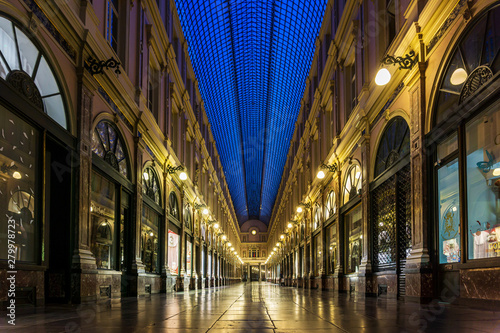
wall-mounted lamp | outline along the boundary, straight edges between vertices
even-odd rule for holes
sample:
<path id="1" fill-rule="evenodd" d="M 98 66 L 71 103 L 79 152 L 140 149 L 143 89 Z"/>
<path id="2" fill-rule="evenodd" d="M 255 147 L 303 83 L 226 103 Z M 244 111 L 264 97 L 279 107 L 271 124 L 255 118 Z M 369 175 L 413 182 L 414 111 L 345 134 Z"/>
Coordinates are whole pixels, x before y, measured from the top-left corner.
<path id="1" fill-rule="evenodd" d="M 167 165 L 165 171 L 166 172 L 169 174 L 173 174 L 178 171 L 183 171 L 184 169 L 185 168 L 181 165 L 174 167 L 170 165 Z M 179 174 L 179 178 L 184 181 L 185 180 L 187 179 L 187 175 L 184 171 Z"/>
<path id="2" fill-rule="evenodd" d="M 304 210 L 300 207 L 305 207 L 306 209 L 310 209 L 311 206 L 310 203 L 304 203 L 300 202 L 298 205 L 299 207 L 297 209 L 297 213 L 300 213 Z"/>
<path id="3" fill-rule="evenodd" d="M 404 69 L 411 69 L 416 62 L 418 61 L 418 57 L 416 56 L 414 51 L 411 51 L 403 57 L 400 56 L 396 57 L 387 55 L 382 59 L 381 64 L 384 66 L 390 65 L 394 65 L 399 64 L 399 70 Z M 387 68 L 382 67 L 377 73 L 375 79 L 375 83 L 380 86 L 386 85 L 391 79 L 391 75 Z"/>
<path id="4" fill-rule="evenodd" d="M 324 164 L 321 165 L 320 168 L 326 170 L 330 172 L 336 172 L 338 168 L 337 164 L 335 163 L 334 163 L 330 165 Z M 317 175 L 318 180 L 319 179 L 323 179 L 325 177 L 325 173 L 321 170 L 320 170 Z"/>

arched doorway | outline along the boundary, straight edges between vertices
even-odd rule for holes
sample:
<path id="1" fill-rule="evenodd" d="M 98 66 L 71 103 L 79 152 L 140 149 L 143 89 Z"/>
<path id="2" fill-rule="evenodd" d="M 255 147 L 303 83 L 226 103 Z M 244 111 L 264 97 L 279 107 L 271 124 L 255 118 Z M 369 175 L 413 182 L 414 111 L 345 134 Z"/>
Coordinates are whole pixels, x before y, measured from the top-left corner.
<path id="1" fill-rule="evenodd" d="M 404 270 L 411 248 L 411 179 L 409 154 L 410 150 L 410 134 L 407 122 L 401 117 L 395 117 L 389 121 L 381 137 L 375 160 L 374 180 L 371 184 L 371 220 L 373 252 L 373 266 L 375 271 L 390 274 L 395 271 L 397 276 L 397 297 L 405 296 L 405 277 Z M 387 284 L 378 286 L 380 292 L 387 290 Z"/>
<path id="2" fill-rule="evenodd" d="M 500 213 L 498 209 L 500 200 L 500 150 L 499 146 L 500 102 L 498 98 L 500 91 L 499 73 L 500 69 L 500 31 L 498 24 L 500 17 L 500 3 L 496 4 L 477 14 L 468 24 L 452 49 L 443 69 L 437 88 L 433 114 L 433 127 L 428 135 L 434 141 L 427 144 L 435 151 L 433 172 L 435 190 L 432 194 L 436 254 L 434 259 L 437 264 L 438 294 L 443 302 L 452 302 L 460 297 L 475 299 L 495 298 L 488 291 L 487 286 L 477 272 L 488 270 L 494 280 L 500 273 L 496 267 L 500 266 L 499 238 L 495 235 L 500 234 Z"/>

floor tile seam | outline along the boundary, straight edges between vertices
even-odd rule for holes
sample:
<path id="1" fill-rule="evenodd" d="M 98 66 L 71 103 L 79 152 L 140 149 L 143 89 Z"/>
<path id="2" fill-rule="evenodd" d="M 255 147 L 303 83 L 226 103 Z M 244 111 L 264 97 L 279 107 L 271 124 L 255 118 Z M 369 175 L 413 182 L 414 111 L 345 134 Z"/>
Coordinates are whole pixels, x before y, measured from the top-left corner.
<path id="1" fill-rule="evenodd" d="M 206 333 L 207 333 L 214 327 L 216 323 L 220 321 L 222 317 L 226 314 L 229 308 L 230 308 L 244 295 L 245 291 L 244 289 L 243 292 L 243 293 L 233 301 L 233 303 L 221 314 L 217 320 L 215 320 L 213 324 L 207 329 Z"/>
<path id="2" fill-rule="evenodd" d="M 325 319 L 308 309 L 302 306 L 293 300 L 293 296 L 292 298 L 292 302 L 298 306 L 298 307 L 303 309 L 317 317 L 324 321 L 329 323 L 335 327 L 343 331 L 348 333 L 350 331 L 348 331 L 341 327 L 328 320 Z M 292 289 L 292 291 L 292 296 L 294 293 Z"/>

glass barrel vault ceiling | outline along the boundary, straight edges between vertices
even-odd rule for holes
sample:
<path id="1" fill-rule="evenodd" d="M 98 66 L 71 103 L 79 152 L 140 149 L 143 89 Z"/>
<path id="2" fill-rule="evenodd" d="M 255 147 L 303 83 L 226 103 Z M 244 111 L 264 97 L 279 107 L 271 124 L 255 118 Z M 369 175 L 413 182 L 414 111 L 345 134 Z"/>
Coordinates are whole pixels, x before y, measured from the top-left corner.
<path id="1" fill-rule="evenodd" d="M 282 1 L 218 0 L 175 0 L 192 62 L 219 153 L 237 216 L 240 224 L 250 219 L 259 219 L 268 225 L 279 186 L 291 139 L 315 48 L 315 42 L 325 10 L 326 0 L 286 0 Z"/>

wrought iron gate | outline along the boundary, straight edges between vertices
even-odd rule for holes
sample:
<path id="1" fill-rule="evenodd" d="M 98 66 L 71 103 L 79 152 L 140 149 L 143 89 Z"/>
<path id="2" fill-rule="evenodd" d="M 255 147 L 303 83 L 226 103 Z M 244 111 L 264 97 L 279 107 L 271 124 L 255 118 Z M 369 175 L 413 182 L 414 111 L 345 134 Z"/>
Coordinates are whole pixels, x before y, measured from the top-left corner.
<path id="1" fill-rule="evenodd" d="M 375 271 L 382 271 L 395 270 L 398 278 L 398 296 L 405 296 L 405 277 L 404 270 L 407 258 L 411 249 L 411 180 L 410 165 L 407 165 L 383 183 L 373 190 L 371 194 L 373 242 L 373 262 Z"/>

